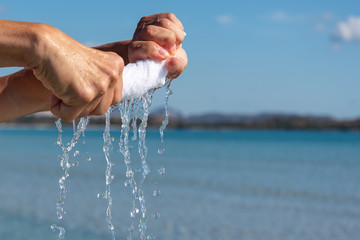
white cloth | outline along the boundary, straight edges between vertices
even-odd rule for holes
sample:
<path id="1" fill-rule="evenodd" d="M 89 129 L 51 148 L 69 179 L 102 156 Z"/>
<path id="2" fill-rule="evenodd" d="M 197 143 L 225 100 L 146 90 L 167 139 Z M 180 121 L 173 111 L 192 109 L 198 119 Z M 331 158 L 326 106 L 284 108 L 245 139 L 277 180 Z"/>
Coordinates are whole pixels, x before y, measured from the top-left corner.
<path id="1" fill-rule="evenodd" d="M 126 100 L 134 98 L 141 98 L 144 94 L 150 90 L 160 88 L 165 84 L 166 76 L 168 72 L 164 65 L 165 65 L 165 60 L 161 62 L 157 62 L 152 60 L 140 60 L 135 63 L 131 63 L 125 66 L 123 73 L 123 81 L 122 100 Z"/>

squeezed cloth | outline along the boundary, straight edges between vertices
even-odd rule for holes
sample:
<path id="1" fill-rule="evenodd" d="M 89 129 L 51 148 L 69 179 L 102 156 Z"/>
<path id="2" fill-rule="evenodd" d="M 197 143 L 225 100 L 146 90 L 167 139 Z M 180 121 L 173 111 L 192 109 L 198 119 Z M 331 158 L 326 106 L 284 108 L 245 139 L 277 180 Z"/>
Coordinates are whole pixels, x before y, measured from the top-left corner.
<path id="1" fill-rule="evenodd" d="M 168 72 L 165 66 L 165 61 L 157 62 L 153 60 L 141 60 L 134 63 L 130 63 L 124 67 L 123 74 L 123 81 L 122 100 L 128 100 L 132 98 L 141 98 L 144 94 L 150 90 L 160 88 L 164 85 L 166 80 L 166 76 Z"/>

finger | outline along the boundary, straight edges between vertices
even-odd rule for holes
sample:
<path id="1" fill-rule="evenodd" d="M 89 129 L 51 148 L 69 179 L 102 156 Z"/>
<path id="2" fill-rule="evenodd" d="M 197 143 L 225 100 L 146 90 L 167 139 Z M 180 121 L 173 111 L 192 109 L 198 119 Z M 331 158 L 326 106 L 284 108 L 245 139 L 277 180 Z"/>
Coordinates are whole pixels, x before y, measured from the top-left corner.
<path id="1" fill-rule="evenodd" d="M 168 75 L 167 77 L 172 79 L 176 78 L 183 72 L 187 65 L 188 61 L 187 56 L 185 50 L 181 48 L 177 52 L 176 57 L 172 57 L 167 60 L 165 64 L 165 68 L 166 67 L 168 71 Z"/>
<path id="2" fill-rule="evenodd" d="M 161 27 L 174 32 L 176 37 L 176 45 L 180 45 L 183 41 L 186 35 L 183 29 L 179 28 L 175 23 L 170 20 L 166 18 L 161 18 L 152 24 Z"/>
<path id="3" fill-rule="evenodd" d="M 112 105 L 114 105 L 120 102 L 122 97 L 123 82 L 121 78 L 121 81 L 117 81 L 119 82 L 115 85 L 114 91 L 114 95 L 113 98 Z"/>
<path id="4" fill-rule="evenodd" d="M 60 118 L 65 121 L 69 122 L 77 118 L 79 115 L 81 111 L 81 108 L 79 108 L 71 106 L 65 104 L 61 101 L 60 101 L 55 104 L 56 105 L 51 106 L 50 110 L 53 115 Z"/>
<path id="5" fill-rule="evenodd" d="M 147 25 L 135 36 L 134 41 L 153 41 L 163 47 L 173 55 L 175 51 L 174 46 L 176 46 L 176 36 L 174 32 L 159 26 L 151 25 Z"/>
<path id="6" fill-rule="evenodd" d="M 149 23 L 157 19 L 164 18 L 169 19 L 171 21 L 183 31 L 184 31 L 184 28 L 181 22 L 175 15 L 176 14 L 170 13 L 159 13 L 157 14 L 156 14 L 148 16 L 142 18 L 140 22 L 143 20 L 145 21 L 143 22 L 147 22 Z"/>
<path id="7" fill-rule="evenodd" d="M 79 115 L 81 116 L 94 115 L 104 115 L 107 111 L 112 103 L 114 95 L 114 91 L 108 91 L 95 105 L 95 107 L 91 106 L 83 112 Z"/>
<path id="8" fill-rule="evenodd" d="M 184 69 L 185 68 L 184 63 L 181 59 L 176 57 L 171 57 L 173 58 L 170 58 L 166 61 L 165 66 L 168 71 L 168 73 L 167 77 L 171 79 L 177 78 L 182 72 Z"/>
<path id="9" fill-rule="evenodd" d="M 156 43 L 151 41 L 134 41 L 129 44 L 128 52 L 129 58 L 129 62 L 136 62 L 137 60 L 148 59 L 152 59 L 156 61 L 161 61 L 166 59 L 171 56 L 170 55 L 168 51 Z"/>

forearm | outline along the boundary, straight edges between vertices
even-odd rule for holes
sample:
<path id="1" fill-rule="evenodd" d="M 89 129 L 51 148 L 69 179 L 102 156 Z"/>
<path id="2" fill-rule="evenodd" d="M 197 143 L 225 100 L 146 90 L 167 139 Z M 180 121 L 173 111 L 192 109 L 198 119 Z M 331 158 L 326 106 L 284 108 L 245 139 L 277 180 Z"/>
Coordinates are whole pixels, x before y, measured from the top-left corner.
<path id="1" fill-rule="evenodd" d="M 0 77 L 0 122 L 6 121 L 33 113 L 38 112 L 50 110 L 50 104 L 51 92 L 43 86 L 42 82 L 35 77 L 31 69 L 25 69 L 7 76 Z M 127 50 L 129 41 L 118 41 L 120 42 L 109 43 L 95 48 L 104 51 L 110 51 L 115 52 L 119 55 L 127 58 Z M 6 62 L 0 57 L 0 64 L 5 63 L 7 64 L 1 66 L 24 66 L 18 61 L 16 64 L 17 58 L 13 57 L 11 62 L 9 57 Z M 4 55 L 5 48 L 0 54 L 0 56 Z M 17 56 L 17 54 L 13 54 L 10 56 Z M 8 63 L 12 62 L 12 64 Z"/>
<path id="2" fill-rule="evenodd" d="M 39 64 L 42 52 L 42 40 L 42 34 L 45 24 L 37 23 L 33 23 L 14 21 L 0 20 L 0 67 L 18 66 L 21 67 L 33 67 Z"/>
<path id="3" fill-rule="evenodd" d="M 0 77 L 0 122 L 5 121 L 37 112 L 49 110 L 49 103 L 51 92 L 45 88 L 39 80 L 37 80 L 33 74 L 32 70 L 28 69 L 25 69 L 18 72 L 4 77 Z"/>

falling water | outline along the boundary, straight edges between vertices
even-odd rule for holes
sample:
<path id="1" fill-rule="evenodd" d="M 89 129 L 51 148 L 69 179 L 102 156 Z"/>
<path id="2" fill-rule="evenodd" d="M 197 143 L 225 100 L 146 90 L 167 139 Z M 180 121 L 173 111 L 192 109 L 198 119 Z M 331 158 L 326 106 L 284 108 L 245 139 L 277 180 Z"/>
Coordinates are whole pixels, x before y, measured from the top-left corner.
<path id="1" fill-rule="evenodd" d="M 107 200 L 106 218 L 107 226 L 111 233 L 112 240 L 115 240 L 115 228 L 112 222 L 112 208 L 111 183 L 114 178 L 111 172 L 113 164 L 110 158 L 111 153 L 113 149 L 112 143 L 113 139 L 110 134 L 110 121 L 111 115 L 116 108 L 120 111 L 122 123 L 119 145 L 119 150 L 123 155 L 126 168 L 125 174 L 126 178 L 124 185 L 131 188 L 131 203 L 130 216 L 133 222 L 129 225 L 127 240 L 132 240 L 134 236 L 134 232 L 138 230 L 141 240 L 152 240 L 156 238 L 154 234 L 146 234 L 148 216 L 145 201 L 145 197 L 142 187 L 147 175 L 151 172 L 146 160 L 148 152 L 145 139 L 146 135 L 147 123 L 153 96 L 155 90 L 150 90 L 140 98 L 136 99 L 125 100 L 110 108 L 105 115 L 106 122 L 103 137 L 104 142 L 103 149 L 104 154 L 107 165 L 105 173 L 105 193 L 98 194 L 98 198 Z M 77 165 L 77 163 L 69 164 L 69 155 L 84 132 L 89 121 L 89 117 L 81 118 L 77 128 L 74 123 L 74 135 L 71 141 L 64 145 L 62 138 L 63 131 L 60 119 L 55 122 L 59 132 L 57 143 L 61 148 L 64 153 L 60 156 L 61 162 L 61 166 L 64 171 L 64 175 L 59 180 L 60 192 L 60 196 L 57 202 L 57 215 L 59 220 L 63 219 L 65 213 L 64 206 L 66 195 L 66 181 L 69 176 L 69 171 L 71 167 Z M 138 171 L 133 168 L 130 154 L 129 145 L 130 140 L 138 141 L 138 152 L 140 157 L 142 169 L 141 172 L 141 180 L 137 182 L 134 174 Z M 166 85 L 165 108 L 165 119 L 162 123 L 160 130 L 161 141 L 163 144 L 163 133 L 168 121 L 168 99 L 172 92 L 170 89 L 170 81 L 168 80 Z M 59 240 L 64 239 L 65 230 L 64 227 L 53 224 L 50 228 L 59 230 Z M 162 167 L 157 171 L 161 176 L 166 170 Z M 160 190 L 155 190 L 153 196 L 160 196 Z M 159 212 L 152 215 L 155 219 L 159 217 Z M 79 151 L 75 151 L 74 156 L 79 155 Z M 132 133 L 131 140 L 128 136 Z M 87 157 L 88 161 L 92 160 Z M 139 127 L 137 124 L 139 119 Z"/>
<path id="2" fill-rule="evenodd" d="M 146 135 L 147 122 L 154 91 L 149 91 L 140 99 L 133 99 L 121 102 L 118 106 L 121 114 L 122 124 L 121 135 L 119 144 L 120 150 L 124 157 L 124 161 L 126 168 L 126 176 L 125 187 L 131 187 L 132 193 L 132 197 L 130 215 L 133 221 L 128 229 L 128 235 L 127 239 L 129 240 L 133 239 L 133 234 L 136 228 L 135 219 L 139 213 L 140 214 L 138 226 L 141 240 L 146 240 L 146 231 L 147 215 L 144 194 L 142 188 L 143 183 L 146 177 L 150 173 L 150 169 L 146 161 L 147 153 L 148 150 L 145 143 Z M 132 128 L 133 135 L 132 140 L 138 140 L 138 151 L 140 156 L 142 169 L 142 177 L 140 183 L 137 183 L 135 177 L 135 172 L 132 168 L 129 147 L 129 136 L 131 128 Z M 141 122 L 138 128 L 137 126 L 137 122 L 138 118 Z"/>
<path id="3" fill-rule="evenodd" d="M 88 117 L 81 118 L 77 126 L 73 120 L 73 130 L 74 132 L 71 141 L 66 144 L 63 143 L 63 135 L 62 137 L 63 132 L 61 120 L 59 118 L 56 122 L 56 126 L 58 130 L 59 134 L 56 144 L 61 147 L 62 151 L 62 156 L 60 156 L 60 164 L 64 172 L 63 176 L 60 177 L 59 181 L 60 193 L 56 203 L 57 212 L 57 216 L 58 220 L 62 220 L 66 212 L 64 209 L 64 205 L 67 191 L 66 187 L 67 181 L 70 175 L 69 174 L 70 168 L 78 165 L 78 162 L 70 163 L 69 159 L 70 159 L 69 155 L 72 150 L 76 145 L 80 137 L 84 132 L 89 121 Z M 58 239 L 60 240 L 64 239 L 65 231 L 64 227 L 53 224 L 50 229 L 56 230 L 55 229 L 59 230 L 59 234 Z"/>
<path id="4" fill-rule="evenodd" d="M 162 122 L 159 132 L 160 132 L 161 143 L 163 144 L 164 140 L 163 138 L 164 136 L 164 131 L 167 125 L 168 125 L 169 119 L 169 113 L 168 102 L 170 95 L 174 92 L 170 89 L 171 81 L 170 79 L 167 79 L 166 84 L 165 103 L 165 118 Z M 160 151 L 159 154 L 162 154 L 163 152 L 164 151 Z"/>
<path id="5" fill-rule="evenodd" d="M 111 174 L 111 171 L 113 164 L 110 160 L 110 153 L 112 150 L 112 139 L 110 133 L 110 122 L 111 114 L 115 108 L 113 106 L 108 109 L 108 110 L 105 115 L 106 122 L 105 129 L 103 135 L 104 144 L 103 146 L 103 150 L 105 157 L 107 165 L 105 173 L 105 177 L 106 189 L 104 194 L 98 194 L 98 198 L 102 198 L 107 200 L 108 201 L 108 205 L 106 211 L 106 218 L 107 224 L 112 236 L 112 239 L 115 240 L 115 230 L 114 226 L 112 222 L 112 206 L 111 187 L 111 183 L 115 176 Z"/>

